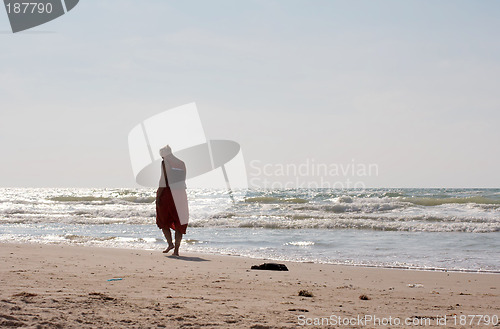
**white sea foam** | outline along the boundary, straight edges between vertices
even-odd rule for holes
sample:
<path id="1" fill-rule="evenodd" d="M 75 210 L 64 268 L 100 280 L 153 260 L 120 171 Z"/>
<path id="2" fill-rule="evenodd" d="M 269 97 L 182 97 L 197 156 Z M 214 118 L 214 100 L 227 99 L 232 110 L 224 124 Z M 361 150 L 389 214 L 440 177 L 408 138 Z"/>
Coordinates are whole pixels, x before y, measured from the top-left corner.
<path id="1" fill-rule="evenodd" d="M 292 241 L 294 242 L 289 242 L 285 243 L 285 245 L 302 246 L 300 247 L 311 246 L 315 244 L 315 242 L 313 241 Z"/>

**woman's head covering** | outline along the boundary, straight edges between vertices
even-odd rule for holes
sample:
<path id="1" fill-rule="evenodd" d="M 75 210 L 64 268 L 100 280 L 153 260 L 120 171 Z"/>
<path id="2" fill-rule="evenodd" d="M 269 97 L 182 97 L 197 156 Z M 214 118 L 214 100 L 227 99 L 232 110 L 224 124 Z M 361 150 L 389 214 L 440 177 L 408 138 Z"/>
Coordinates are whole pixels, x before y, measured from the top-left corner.
<path id="1" fill-rule="evenodd" d="M 171 154 L 172 152 L 172 151 L 169 145 L 164 146 L 166 147 L 161 148 L 159 152 L 161 157 L 163 158 Z"/>

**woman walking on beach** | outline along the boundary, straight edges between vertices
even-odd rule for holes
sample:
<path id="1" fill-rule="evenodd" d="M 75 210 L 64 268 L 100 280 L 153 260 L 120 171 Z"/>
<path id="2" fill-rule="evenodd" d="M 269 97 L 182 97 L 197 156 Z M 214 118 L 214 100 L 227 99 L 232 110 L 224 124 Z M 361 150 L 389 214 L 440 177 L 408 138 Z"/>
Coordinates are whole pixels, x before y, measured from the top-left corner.
<path id="1" fill-rule="evenodd" d="M 183 161 L 174 156 L 169 145 L 168 145 L 159 150 L 162 158 L 161 169 L 161 176 L 156 198 L 156 221 L 157 225 L 162 231 L 168 243 L 168 247 L 162 252 L 167 253 L 174 248 L 173 255 L 178 256 L 183 233 L 185 235 L 188 224 L 189 215 L 185 181 L 186 177 L 186 167 Z M 170 229 L 175 230 L 175 246 L 173 242 Z"/>

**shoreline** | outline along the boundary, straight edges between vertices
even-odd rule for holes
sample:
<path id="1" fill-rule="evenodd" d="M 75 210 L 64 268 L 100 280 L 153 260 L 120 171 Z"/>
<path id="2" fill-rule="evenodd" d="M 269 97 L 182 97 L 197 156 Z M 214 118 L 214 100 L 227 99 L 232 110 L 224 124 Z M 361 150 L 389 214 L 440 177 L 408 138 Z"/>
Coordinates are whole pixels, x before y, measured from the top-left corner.
<path id="1" fill-rule="evenodd" d="M 304 319 L 334 316 L 352 318 L 362 315 L 373 315 L 380 318 L 418 319 L 430 319 L 431 323 L 425 327 L 444 327 L 437 323 L 437 319 L 463 315 L 479 315 L 500 316 L 499 294 L 500 278 L 498 274 L 409 270 L 314 263 L 281 262 L 289 268 L 287 272 L 251 270 L 250 266 L 261 264 L 267 260 L 234 256 L 184 252 L 178 259 L 164 254 L 159 251 L 81 246 L 10 243 L 1 243 L 0 265 L 0 326 L 10 325 L 93 328 L 97 327 L 120 328 L 134 327 L 199 328 L 296 328 Z M 299 296 L 301 290 L 311 293 L 313 297 Z M 365 326 L 357 325 L 341 325 L 347 328 L 361 328 Z M 404 323 L 391 328 L 406 328 Z M 371 329 L 375 324 L 365 325 Z"/>
<path id="2" fill-rule="evenodd" d="M 239 257 L 263 261 L 276 262 L 281 262 L 305 264 L 313 264 L 337 266 L 343 266 L 352 267 L 386 269 L 430 272 L 459 273 L 484 274 L 500 274 L 500 270 L 485 270 L 463 269 L 430 268 L 413 266 L 402 266 L 380 265 L 360 264 L 338 263 L 319 262 L 307 261 L 284 260 L 269 258 L 255 257 L 237 254 L 195 251 L 187 251 L 188 254 L 194 254 L 220 256 Z M 120 246 L 101 246 L 77 244 L 51 243 L 44 243 L 36 241 L 28 241 L 26 242 L 0 242 L 0 245 L 4 244 L 35 245 L 61 246 L 70 247 L 81 247 L 126 250 L 140 250 L 154 252 L 161 252 L 162 248 L 156 249 L 127 248 Z M 182 245 L 181 247 L 181 255 L 182 253 Z"/>

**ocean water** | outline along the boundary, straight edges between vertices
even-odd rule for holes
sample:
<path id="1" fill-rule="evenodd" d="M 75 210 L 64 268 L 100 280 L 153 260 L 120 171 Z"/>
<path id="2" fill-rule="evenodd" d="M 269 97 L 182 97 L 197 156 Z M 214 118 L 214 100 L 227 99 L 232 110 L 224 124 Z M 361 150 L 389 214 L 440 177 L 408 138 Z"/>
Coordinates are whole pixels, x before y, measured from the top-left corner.
<path id="1" fill-rule="evenodd" d="M 276 260 L 438 270 L 500 272 L 500 189 L 373 189 L 357 190 L 311 189 L 257 190 L 235 193 L 233 202 L 226 191 L 189 189 L 188 194 L 190 209 L 190 223 L 181 250 L 237 255 Z M 155 223 L 155 189 L 72 189 L 50 188 L 42 189 L 0 188 L 0 242 L 17 242 L 163 250 L 167 244 Z"/>

